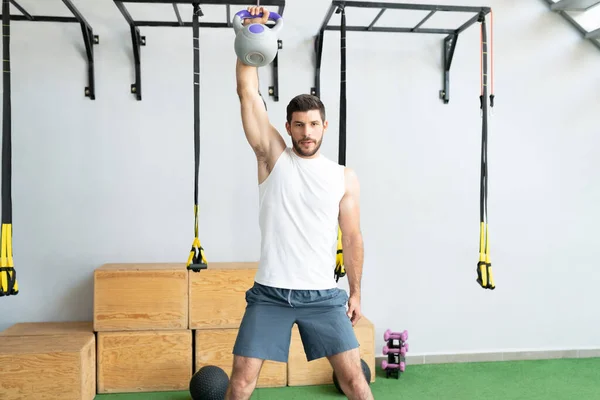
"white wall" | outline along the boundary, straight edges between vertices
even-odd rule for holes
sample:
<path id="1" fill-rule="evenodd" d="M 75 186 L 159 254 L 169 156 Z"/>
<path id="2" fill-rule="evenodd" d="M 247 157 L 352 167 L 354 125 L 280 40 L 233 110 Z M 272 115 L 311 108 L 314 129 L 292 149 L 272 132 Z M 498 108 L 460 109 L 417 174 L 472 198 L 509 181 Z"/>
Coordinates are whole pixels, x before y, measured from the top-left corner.
<path id="1" fill-rule="evenodd" d="M 362 183 L 362 223 L 366 250 L 363 283 L 363 312 L 375 324 L 378 347 L 386 329 L 409 330 L 412 354 L 520 349 L 600 347 L 598 245 L 600 166 L 595 150 L 600 144 L 598 122 L 600 53 L 542 1 L 461 0 L 452 4 L 493 6 L 494 10 L 495 87 L 496 101 L 489 139 L 490 180 L 489 203 L 492 259 L 497 286 L 494 292 L 481 289 L 475 282 L 479 234 L 479 174 L 481 123 L 479 105 L 479 25 L 474 26 L 460 36 L 451 72 L 451 102 L 446 106 L 437 98 L 441 85 L 441 36 L 348 33 L 348 164 L 357 171 Z M 111 0 L 73 0 L 102 38 L 96 53 L 97 101 L 82 97 L 86 79 L 81 33 L 77 25 L 14 22 L 12 30 L 14 254 L 21 294 L 1 299 L 0 330 L 18 321 L 78 320 L 92 318 L 92 271 L 104 262 L 185 262 L 193 237 L 193 113 L 191 28 L 144 28 L 148 45 L 142 48 L 143 101 L 137 102 L 128 89 L 134 78 L 129 28 Z M 213 29 L 201 31 L 202 139 L 201 174 L 201 238 L 209 261 L 255 261 L 259 254 L 255 160 L 241 129 L 234 74 L 233 31 Z M 308 92 L 313 83 L 313 40 L 330 2 L 289 0 L 280 61 L 280 103 L 266 98 L 273 123 L 283 130 L 286 103 L 296 94 Z M 339 92 L 339 33 L 326 33 L 322 74 L 322 93 L 331 126 L 323 146 L 323 153 L 336 160 Z M 60 1 L 21 0 L 33 12 L 67 15 Z M 135 18 L 172 17 L 172 8 L 130 7 Z M 390 13 L 380 23 L 411 24 L 421 15 Z M 432 18 L 436 26 L 455 27 L 468 18 Z M 347 23 L 364 23 L 355 9 L 349 9 Z M 270 69 L 261 70 L 263 94 L 270 83 Z M 189 21 L 191 7 L 185 7 L 182 12 Z"/>

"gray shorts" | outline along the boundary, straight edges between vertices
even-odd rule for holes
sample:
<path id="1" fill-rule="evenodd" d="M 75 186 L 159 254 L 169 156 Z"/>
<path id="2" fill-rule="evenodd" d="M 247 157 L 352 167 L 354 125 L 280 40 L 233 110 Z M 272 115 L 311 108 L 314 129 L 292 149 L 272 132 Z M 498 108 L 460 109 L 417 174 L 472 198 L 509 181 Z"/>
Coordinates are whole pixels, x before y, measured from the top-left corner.
<path id="1" fill-rule="evenodd" d="M 237 355 L 287 363 L 293 324 L 297 324 L 306 356 L 307 362 L 360 347 L 350 320 L 346 313 L 346 306 L 348 298 L 346 291 L 336 288 L 324 290 L 300 290 L 280 289 L 266 286 L 256 283 L 246 293 L 246 308 L 233 349 L 233 354 Z"/>

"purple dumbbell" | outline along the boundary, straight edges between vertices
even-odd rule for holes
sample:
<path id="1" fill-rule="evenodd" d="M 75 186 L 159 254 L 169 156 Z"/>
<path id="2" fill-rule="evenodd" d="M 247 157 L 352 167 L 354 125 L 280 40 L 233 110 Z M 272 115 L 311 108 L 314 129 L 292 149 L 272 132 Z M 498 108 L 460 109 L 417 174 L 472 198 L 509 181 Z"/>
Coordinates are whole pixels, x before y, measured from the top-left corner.
<path id="1" fill-rule="evenodd" d="M 406 344 L 400 348 L 389 348 L 388 346 L 384 346 L 383 349 L 383 355 L 392 354 L 400 354 L 403 356 L 405 356 L 408 350 L 408 344 Z"/>
<path id="2" fill-rule="evenodd" d="M 407 341 L 408 339 L 408 333 L 406 329 L 402 332 L 393 332 L 389 329 L 385 331 L 384 336 L 384 340 L 387 341 L 390 339 L 397 339 L 403 341 Z"/>
<path id="3" fill-rule="evenodd" d="M 401 364 L 395 364 L 389 363 L 385 360 L 383 360 L 382 363 L 382 368 L 385 369 L 398 369 L 402 372 L 404 372 L 406 367 L 405 362 L 403 361 L 399 363 Z"/>

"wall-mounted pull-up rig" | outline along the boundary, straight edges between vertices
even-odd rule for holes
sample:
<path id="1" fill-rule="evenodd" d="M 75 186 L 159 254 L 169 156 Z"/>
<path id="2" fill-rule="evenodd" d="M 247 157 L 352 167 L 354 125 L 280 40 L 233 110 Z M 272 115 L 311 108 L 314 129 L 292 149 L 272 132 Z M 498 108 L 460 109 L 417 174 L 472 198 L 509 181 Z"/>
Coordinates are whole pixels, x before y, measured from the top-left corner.
<path id="1" fill-rule="evenodd" d="M 371 32 L 404 33 L 439 34 L 446 35 L 443 41 L 443 88 L 438 94 L 445 104 L 449 103 L 450 69 L 458 37 L 461 33 L 491 12 L 491 7 L 477 7 L 446 5 L 420 4 L 412 4 L 385 2 L 348 1 L 340 0 L 333 0 L 329 8 L 315 40 L 316 63 L 315 74 L 315 83 L 311 90 L 312 94 L 320 97 L 320 74 L 322 59 L 324 35 L 325 31 L 340 31 L 343 45 L 342 56 L 345 57 L 345 50 L 346 32 Z M 401 27 L 377 26 L 378 21 L 387 10 L 397 10 L 430 11 L 419 23 L 411 27 Z M 470 19 L 455 29 L 423 28 L 422 25 L 430 19 L 436 12 L 452 12 L 475 13 Z M 344 11 L 350 8 L 367 8 L 380 10 L 370 24 L 365 26 L 346 26 Z M 342 15 L 340 25 L 328 25 L 334 12 Z M 344 58 L 341 63 L 346 63 Z"/>
<path id="2" fill-rule="evenodd" d="M 93 44 L 99 44 L 99 36 L 94 34 L 92 27 L 86 20 L 80 11 L 74 5 L 71 0 L 61 0 L 68 9 L 73 15 L 73 17 L 63 16 L 32 15 L 22 6 L 15 0 L 10 0 L 10 2 L 22 15 L 10 15 L 10 21 L 17 21 L 39 22 L 60 23 L 80 23 L 87 57 L 88 71 L 88 86 L 85 87 L 85 96 L 90 98 L 91 100 L 95 100 L 95 83 L 94 60 L 94 55 Z"/>
<path id="3" fill-rule="evenodd" d="M 346 166 L 347 112 L 346 85 L 346 31 L 365 32 L 445 34 L 446 36 L 443 42 L 443 89 L 438 93 L 445 105 L 449 103 L 449 73 L 459 34 L 475 23 L 479 23 L 481 28 L 480 53 L 480 77 L 481 91 L 479 96 L 482 121 L 481 135 L 480 194 L 480 222 L 479 255 L 476 281 L 482 288 L 492 290 L 496 287 L 490 259 L 489 246 L 487 202 L 488 194 L 488 161 L 487 150 L 489 122 L 488 114 L 494 103 L 493 62 L 491 79 L 488 78 L 488 55 L 493 52 L 493 45 L 489 47 L 488 40 L 486 16 L 493 13 L 490 7 L 466 7 L 462 6 L 414 4 L 333 0 L 315 40 L 316 63 L 315 74 L 315 86 L 310 90 L 313 95 L 320 97 L 320 71 L 322 59 L 324 34 L 325 30 L 340 31 L 340 83 L 338 163 Z M 429 11 L 414 27 L 399 27 L 377 26 L 378 21 L 387 9 Z M 430 19 L 436 12 L 454 12 L 473 13 L 474 15 L 456 29 L 423 28 L 424 23 Z M 358 8 L 374 8 L 380 10 L 368 26 L 346 26 L 346 8 Z M 329 22 L 334 12 L 340 14 L 340 26 L 330 26 Z M 343 250 L 338 243 L 338 252 Z"/>
<path id="4" fill-rule="evenodd" d="M 139 27 L 193 27 L 193 22 L 183 21 L 178 4 L 197 5 L 199 12 L 198 17 L 204 16 L 200 6 L 205 5 L 220 5 L 225 6 L 225 22 L 198 22 L 198 27 L 211 28 L 228 28 L 233 29 L 232 20 L 231 6 L 239 6 L 240 9 L 249 4 L 249 1 L 239 0 L 124 0 L 113 0 L 115 4 L 120 11 L 130 27 L 135 67 L 135 82 L 131 86 L 131 93 L 135 95 L 138 101 L 142 101 L 141 57 L 140 56 L 141 46 L 146 46 L 146 37 L 141 35 Z M 174 13 L 176 17 L 176 21 L 159 21 L 138 20 L 134 19 L 128 9 L 126 8 L 125 3 L 164 4 L 172 4 Z M 279 100 L 278 59 L 277 55 L 272 63 L 273 75 L 273 83 L 268 89 L 269 95 L 273 97 L 275 102 Z M 260 0 L 260 6 L 274 6 L 278 7 L 278 13 L 282 16 L 285 6 L 285 0 Z M 282 49 L 282 41 L 279 39 L 279 49 Z M 233 41 L 231 48 L 233 52 Z"/>

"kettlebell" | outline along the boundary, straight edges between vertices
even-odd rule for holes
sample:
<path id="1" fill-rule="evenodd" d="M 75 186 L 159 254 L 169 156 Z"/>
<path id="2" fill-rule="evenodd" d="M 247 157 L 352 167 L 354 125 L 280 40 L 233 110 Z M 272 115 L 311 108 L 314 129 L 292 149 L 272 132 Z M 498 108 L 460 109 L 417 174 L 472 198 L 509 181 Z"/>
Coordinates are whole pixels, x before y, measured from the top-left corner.
<path id="1" fill-rule="evenodd" d="M 273 12 L 269 12 L 269 20 L 277 22 L 271 29 L 260 23 L 255 23 L 244 26 L 242 20 L 248 18 L 258 18 L 263 14 L 252 16 L 248 10 L 242 10 L 235 14 L 233 20 L 233 26 L 236 36 L 234 44 L 235 53 L 242 63 L 257 67 L 262 67 L 271 63 L 277 54 L 278 50 L 278 36 L 283 24 L 283 20 L 281 16 Z"/>

